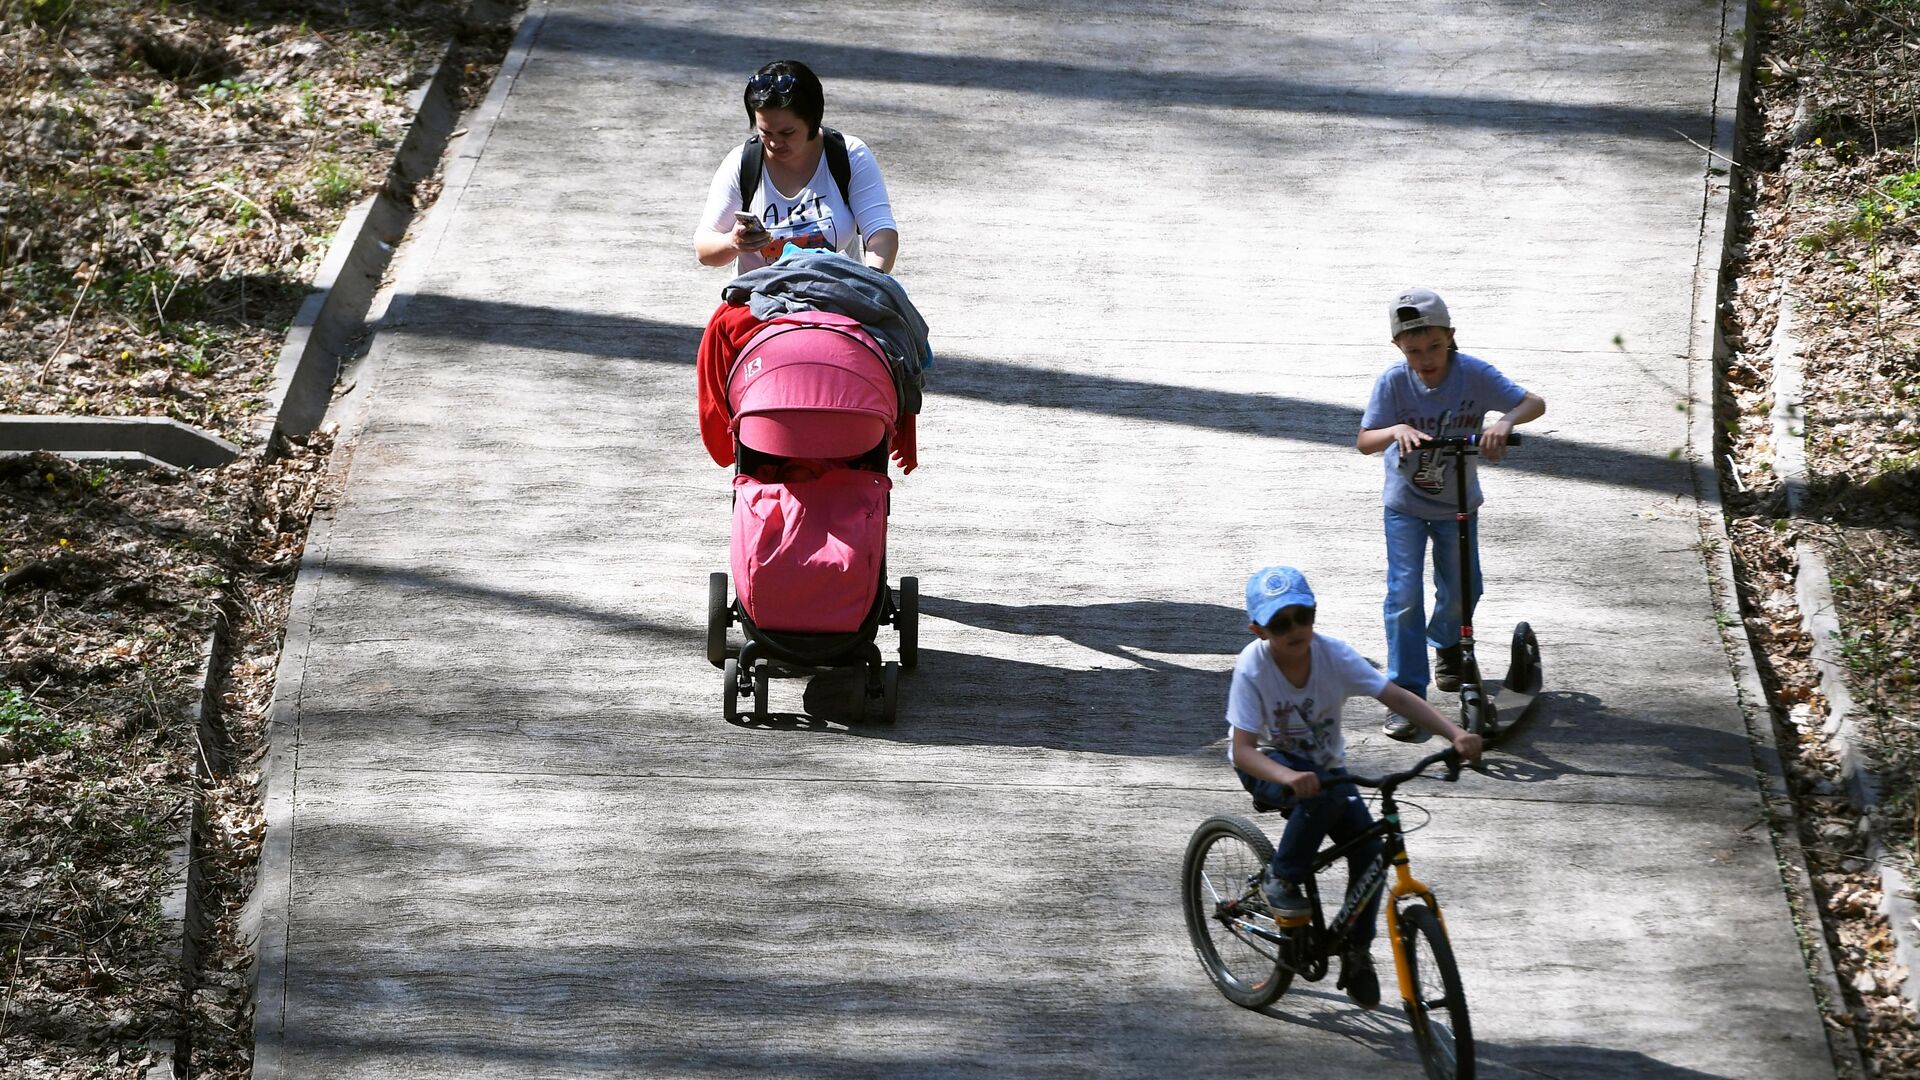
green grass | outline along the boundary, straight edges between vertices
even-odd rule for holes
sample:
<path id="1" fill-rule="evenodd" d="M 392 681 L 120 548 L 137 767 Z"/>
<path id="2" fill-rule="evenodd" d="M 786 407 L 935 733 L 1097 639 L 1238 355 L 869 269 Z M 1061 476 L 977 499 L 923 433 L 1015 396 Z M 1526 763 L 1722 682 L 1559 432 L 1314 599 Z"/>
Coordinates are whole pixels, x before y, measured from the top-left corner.
<path id="1" fill-rule="evenodd" d="M 0 735 L 15 742 L 17 754 L 22 758 L 72 748 L 84 741 L 81 733 L 67 727 L 55 719 L 44 716 L 17 689 L 9 687 L 0 692 Z"/>
<path id="2" fill-rule="evenodd" d="M 1857 210 L 1853 225 L 1855 233 L 1864 236 L 1877 234 L 1888 226 L 1912 216 L 1920 207 L 1920 169 L 1891 177 L 1873 186 L 1872 193 L 1857 200 Z"/>
<path id="3" fill-rule="evenodd" d="M 312 171 L 311 182 L 316 196 L 322 204 L 332 208 L 338 208 L 353 200 L 363 187 L 364 179 L 358 170 L 344 166 L 331 158 L 320 162 Z"/>

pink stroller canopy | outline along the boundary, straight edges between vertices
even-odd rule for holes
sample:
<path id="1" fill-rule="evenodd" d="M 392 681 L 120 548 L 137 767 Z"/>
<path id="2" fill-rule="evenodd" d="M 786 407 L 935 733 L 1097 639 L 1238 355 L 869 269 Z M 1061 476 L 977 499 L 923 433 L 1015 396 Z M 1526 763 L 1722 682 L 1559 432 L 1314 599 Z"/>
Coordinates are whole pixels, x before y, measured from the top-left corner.
<path id="1" fill-rule="evenodd" d="M 892 436 L 897 412 L 897 394 L 884 353 L 855 319 L 831 313 L 807 311 L 779 317 L 750 339 L 740 353 L 728 379 L 727 398 L 739 442 L 755 450 L 784 457 L 835 459 L 859 456 Z"/>

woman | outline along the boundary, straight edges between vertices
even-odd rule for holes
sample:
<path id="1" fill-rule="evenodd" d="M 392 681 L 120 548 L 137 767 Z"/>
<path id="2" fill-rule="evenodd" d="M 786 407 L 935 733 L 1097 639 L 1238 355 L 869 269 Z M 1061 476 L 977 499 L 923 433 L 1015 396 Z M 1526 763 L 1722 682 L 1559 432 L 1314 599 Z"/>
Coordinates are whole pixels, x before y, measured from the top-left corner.
<path id="1" fill-rule="evenodd" d="M 740 274 L 767 264 L 788 243 L 855 253 L 864 238 L 864 262 L 884 272 L 890 272 L 898 252 L 899 240 L 883 178 L 870 149 L 858 139 L 821 127 L 825 99 L 819 79 L 799 61 L 778 61 L 762 67 L 747 83 L 743 101 L 756 136 L 730 153 L 715 174 L 701 225 L 695 233 L 695 251 L 702 265 L 721 266 L 734 261 Z M 743 211 L 754 219 L 750 224 L 735 217 Z M 748 152 L 759 155 L 758 167 L 752 159 L 742 160 Z M 743 177 L 752 189 L 742 194 Z"/>

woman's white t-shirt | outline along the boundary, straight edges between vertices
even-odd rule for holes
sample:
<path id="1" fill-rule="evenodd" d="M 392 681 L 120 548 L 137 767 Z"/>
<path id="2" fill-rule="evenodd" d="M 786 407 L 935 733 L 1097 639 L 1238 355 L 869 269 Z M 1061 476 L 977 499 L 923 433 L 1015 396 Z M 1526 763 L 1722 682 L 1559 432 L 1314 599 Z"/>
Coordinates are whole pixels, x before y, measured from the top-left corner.
<path id="1" fill-rule="evenodd" d="M 763 167 L 759 189 L 744 207 L 760 215 L 774 239 L 774 253 L 790 241 L 804 247 L 821 247 L 852 254 L 858 239 L 883 229 L 897 229 L 882 174 L 869 146 L 853 136 L 844 136 L 849 156 L 850 171 L 847 200 L 842 198 L 824 153 L 812 177 L 800 191 L 790 196 L 782 193 L 774 186 L 770 170 Z M 745 146 L 735 146 L 714 175 L 702 221 L 706 228 L 728 234 L 734 227 L 733 212 L 744 208 L 739 189 L 740 158 Z M 736 271 L 742 273 L 767 265 L 769 259 L 759 252 L 741 254 Z"/>
<path id="2" fill-rule="evenodd" d="M 1342 640 L 1315 633 L 1311 645 L 1309 677 L 1306 686 L 1294 687 L 1273 661 L 1267 642 L 1256 638 L 1243 649 L 1234 665 L 1226 715 L 1231 728 L 1254 732 L 1260 743 L 1307 757 L 1323 770 L 1345 767 L 1345 746 L 1340 717 L 1347 698 L 1359 696 L 1377 697 L 1386 687 L 1387 677 Z M 1229 741 L 1228 760 L 1232 761 L 1232 747 Z"/>

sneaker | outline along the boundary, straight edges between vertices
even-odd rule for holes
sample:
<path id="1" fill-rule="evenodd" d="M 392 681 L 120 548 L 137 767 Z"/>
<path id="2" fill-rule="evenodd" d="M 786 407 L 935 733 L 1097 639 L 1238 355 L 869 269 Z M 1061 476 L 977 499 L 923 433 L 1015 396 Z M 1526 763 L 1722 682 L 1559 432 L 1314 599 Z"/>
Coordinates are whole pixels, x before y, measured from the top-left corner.
<path id="1" fill-rule="evenodd" d="M 1448 693 L 1458 692 L 1462 684 L 1463 662 L 1463 651 L 1461 645 L 1457 645 L 1436 650 L 1434 686 L 1439 690 Z"/>
<path id="2" fill-rule="evenodd" d="M 1341 972 L 1337 984 L 1353 1002 L 1363 1009 L 1372 1010 L 1380 1004 L 1380 989 L 1377 976 L 1369 951 L 1363 947 L 1351 949 L 1341 956 Z"/>
<path id="3" fill-rule="evenodd" d="M 1411 720 L 1398 714 L 1390 714 L 1383 726 L 1383 731 L 1388 737 L 1405 742 L 1415 741 L 1421 736 L 1422 732 Z"/>
<path id="4" fill-rule="evenodd" d="M 1271 913 L 1278 920 L 1304 919 L 1311 914 L 1311 905 L 1300 885 L 1277 877 L 1268 872 L 1262 878 L 1261 891 Z"/>

